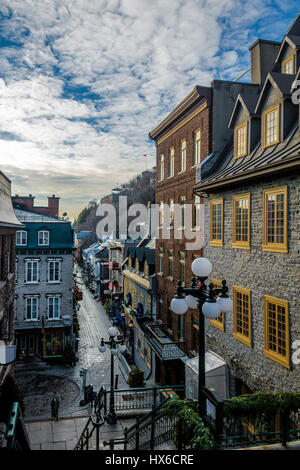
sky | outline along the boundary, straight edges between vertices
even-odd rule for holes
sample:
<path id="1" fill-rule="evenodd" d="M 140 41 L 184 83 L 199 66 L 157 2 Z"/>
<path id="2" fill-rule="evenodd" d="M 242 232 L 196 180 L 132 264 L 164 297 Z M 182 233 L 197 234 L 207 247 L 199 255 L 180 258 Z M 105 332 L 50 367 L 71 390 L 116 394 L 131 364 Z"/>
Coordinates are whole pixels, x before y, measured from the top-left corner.
<path id="1" fill-rule="evenodd" d="M 61 210 L 73 217 L 91 200 L 108 193 L 116 185 L 124 183 L 141 171 L 155 165 L 155 147 L 148 137 L 148 133 L 197 85 L 208 85 L 213 78 L 232 80 L 250 66 L 249 46 L 258 38 L 273 40 L 280 40 L 298 12 L 299 1 L 236 0 L 1 0 L 0 9 L 0 168 L 12 181 L 12 194 L 36 195 L 36 204 L 47 204 L 46 197 L 54 194 L 61 197 Z M 249 73 L 244 80 L 250 80 Z"/>

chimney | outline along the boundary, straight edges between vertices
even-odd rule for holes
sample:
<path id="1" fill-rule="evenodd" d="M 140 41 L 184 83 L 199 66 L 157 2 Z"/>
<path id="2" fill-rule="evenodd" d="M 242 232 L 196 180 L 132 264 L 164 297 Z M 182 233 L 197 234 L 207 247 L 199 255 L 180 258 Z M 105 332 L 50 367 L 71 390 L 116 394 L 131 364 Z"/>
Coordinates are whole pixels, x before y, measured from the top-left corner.
<path id="1" fill-rule="evenodd" d="M 50 196 L 52 197 L 48 197 L 48 206 L 49 212 L 47 213 L 53 217 L 57 217 L 58 219 L 59 211 L 59 200 L 60 198 L 55 196 L 55 195 Z"/>
<path id="2" fill-rule="evenodd" d="M 251 52 L 251 82 L 254 84 L 258 84 L 262 86 L 268 73 L 273 71 L 275 64 L 275 60 L 280 48 L 280 42 L 269 41 L 265 40 L 258 39 L 254 44 L 249 47 L 249 49 Z"/>

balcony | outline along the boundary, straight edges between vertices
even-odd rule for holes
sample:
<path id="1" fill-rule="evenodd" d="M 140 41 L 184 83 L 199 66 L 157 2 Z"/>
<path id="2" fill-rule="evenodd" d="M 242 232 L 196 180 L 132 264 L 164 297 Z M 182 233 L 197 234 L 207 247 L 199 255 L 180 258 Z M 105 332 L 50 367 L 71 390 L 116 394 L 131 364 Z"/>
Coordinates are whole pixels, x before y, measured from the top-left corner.
<path id="1" fill-rule="evenodd" d="M 179 359 L 185 356 L 184 349 L 184 342 L 175 342 L 169 337 L 165 331 L 163 324 L 148 324 L 147 327 L 148 331 L 146 333 L 147 338 L 156 353 L 162 361 L 172 360 Z"/>
<path id="2" fill-rule="evenodd" d="M 109 264 L 109 269 L 112 270 L 118 270 L 120 269 L 120 265 L 119 262 L 115 261 L 110 261 Z"/>

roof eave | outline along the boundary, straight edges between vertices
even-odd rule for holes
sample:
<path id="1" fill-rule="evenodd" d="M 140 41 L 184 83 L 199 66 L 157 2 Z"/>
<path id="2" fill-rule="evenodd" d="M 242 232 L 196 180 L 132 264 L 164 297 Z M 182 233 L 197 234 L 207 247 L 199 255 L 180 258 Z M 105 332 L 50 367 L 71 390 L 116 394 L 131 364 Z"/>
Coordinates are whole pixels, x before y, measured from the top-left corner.
<path id="1" fill-rule="evenodd" d="M 210 191 L 217 189 L 223 188 L 233 183 L 255 179 L 257 176 L 270 174 L 278 172 L 289 168 L 300 167 L 300 154 L 285 160 L 284 162 L 277 162 L 273 164 L 268 164 L 256 169 L 247 171 L 247 172 L 238 173 L 234 176 L 230 176 L 226 178 L 222 178 L 211 183 L 201 183 L 195 186 L 194 191 L 201 191 L 205 192 Z"/>

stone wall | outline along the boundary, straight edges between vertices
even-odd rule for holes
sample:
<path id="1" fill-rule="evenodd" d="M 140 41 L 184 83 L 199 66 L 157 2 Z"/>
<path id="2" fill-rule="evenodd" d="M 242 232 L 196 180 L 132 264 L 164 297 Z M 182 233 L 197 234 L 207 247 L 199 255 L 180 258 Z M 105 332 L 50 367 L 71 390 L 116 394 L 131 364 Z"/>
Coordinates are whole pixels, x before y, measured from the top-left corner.
<path id="1" fill-rule="evenodd" d="M 267 358 L 264 354 L 264 314 L 263 295 L 270 295 L 284 300 L 289 301 L 290 348 L 294 340 L 300 340 L 300 309 L 299 292 L 300 270 L 300 210 L 299 206 L 300 194 L 300 178 L 296 175 L 271 180 L 267 179 L 261 183 L 245 185 L 239 188 L 213 194 L 205 202 L 205 225 L 206 226 L 204 256 L 212 261 L 213 269 L 211 277 L 219 280 L 227 279 L 231 297 L 233 284 L 251 290 L 252 320 L 252 348 L 245 345 L 233 337 L 233 314 L 225 314 L 225 333 L 213 326 L 207 320 L 207 347 L 225 358 L 233 375 L 247 384 L 251 390 L 292 391 L 300 391 L 300 364 L 293 364 L 292 359 L 290 370 Z M 263 233 L 263 190 L 277 187 L 288 186 L 288 253 L 262 252 Z M 250 218 L 250 250 L 232 248 L 232 195 L 250 192 L 250 205 L 251 209 Z M 209 200 L 222 197 L 224 205 L 224 242 L 223 247 L 209 247 Z"/>

